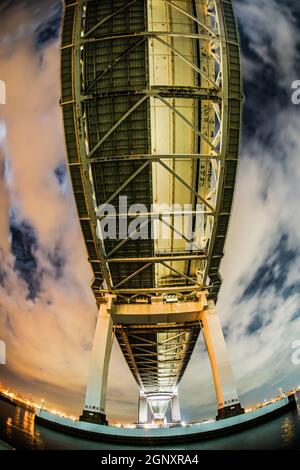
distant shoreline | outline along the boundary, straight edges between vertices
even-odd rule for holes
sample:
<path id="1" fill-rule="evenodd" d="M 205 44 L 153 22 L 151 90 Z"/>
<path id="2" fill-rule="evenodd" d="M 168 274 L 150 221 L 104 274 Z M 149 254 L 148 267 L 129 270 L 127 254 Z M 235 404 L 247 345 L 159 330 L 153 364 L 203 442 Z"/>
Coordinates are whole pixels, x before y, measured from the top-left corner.
<path id="1" fill-rule="evenodd" d="M 10 404 L 16 407 L 19 407 L 23 409 L 31 411 L 34 413 L 35 411 L 35 409 L 33 405 L 32 406 L 20 401 L 16 398 L 12 398 L 0 392 L 0 401 L 2 401 Z"/>

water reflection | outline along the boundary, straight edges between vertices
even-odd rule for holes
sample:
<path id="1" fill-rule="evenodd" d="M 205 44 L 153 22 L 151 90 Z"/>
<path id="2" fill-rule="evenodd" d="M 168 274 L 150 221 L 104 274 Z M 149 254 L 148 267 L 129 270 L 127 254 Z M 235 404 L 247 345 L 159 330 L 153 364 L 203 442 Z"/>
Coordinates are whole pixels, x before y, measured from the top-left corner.
<path id="1" fill-rule="evenodd" d="M 285 444 L 289 444 L 292 443 L 295 437 L 294 426 L 294 424 L 290 418 L 291 417 L 286 417 L 283 422 L 282 425 L 282 432 L 283 430 L 282 437 Z"/>
<path id="2" fill-rule="evenodd" d="M 32 412 L 23 409 L 19 407 L 16 407 L 14 417 L 9 416 L 4 424 L 4 430 L 10 441 L 14 441 L 21 434 L 23 435 L 26 442 L 26 446 L 32 449 L 44 449 L 43 441 L 38 430 L 35 430 L 34 415 Z"/>

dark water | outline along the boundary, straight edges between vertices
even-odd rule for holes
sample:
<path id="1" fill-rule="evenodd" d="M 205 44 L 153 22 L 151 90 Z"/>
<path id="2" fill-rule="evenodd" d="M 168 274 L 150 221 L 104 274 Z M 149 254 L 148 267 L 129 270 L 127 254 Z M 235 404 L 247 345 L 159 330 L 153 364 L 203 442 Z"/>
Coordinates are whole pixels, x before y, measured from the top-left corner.
<path id="1" fill-rule="evenodd" d="M 65 435 L 43 427 L 34 423 L 34 417 L 32 413 L 4 402 L 0 401 L 0 439 L 1 439 L 17 449 L 40 449 L 57 450 L 61 449 L 82 450 L 99 450 L 132 449 L 129 446 L 103 443 Z M 300 449 L 300 408 L 284 415 L 268 423 L 260 425 L 252 429 L 233 435 L 203 442 L 186 444 L 178 444 L 174 446 L 163 446 L 161 449 L 168 450 L 189 450 L 197 449 L 202 450 L 206 449 L 225 450 L 251 449 L 276 450 Z M 142 449 L 149 449 L 152 447 L 139 447 Z M 135 445 L 134 449 L 140 448 Z M 155 449 L 160 449 L 157 445 Z"/>

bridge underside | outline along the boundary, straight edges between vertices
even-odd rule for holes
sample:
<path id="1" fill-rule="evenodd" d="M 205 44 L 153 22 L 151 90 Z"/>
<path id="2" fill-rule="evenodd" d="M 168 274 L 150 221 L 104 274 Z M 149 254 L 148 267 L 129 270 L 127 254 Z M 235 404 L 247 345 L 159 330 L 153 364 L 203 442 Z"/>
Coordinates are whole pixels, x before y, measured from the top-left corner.
<path id="1" fill-rule="evenodd" d="M 199 335 L 200 329 L 200 320 L 192 322 L 167 322 L 156 324 L 149 324 L 144 317 L 144 323 L 132 325 L 116 325 L 115 330 L 116 339 L 117 338 L 130 369 L 138 384 L 146 393 L 172 392 L 176 389 L 185 370 Z"/>
<path id="2" fill-rule="evenodd" d="M 174 397 L 201 330 L 200 314 L 203 310 L 203 298 L 216 302 L 221 283 L 219 272 L 230 215 L 237 167 L 242 99 L 238 40 L 231 2 L 220 0 L 95 0 L 83 1 L 66 0 L 61 49 L 62 106 L 69 166 L 80 223 L 94 277 L 92 287 L 100 312 L 107 301 L 111 306 L 111 319 L 114 331 L 126 360 L 141 391 L 147 395 L 164 393 Z M 103 359 L 109 356 L 109 341 L 105 341 Z M 165 315 L 171 309 L 178 309 L 179 314 Z M 198 301 L 197 314 L 189 315 Z M 103 415 L 103 405 L 97 408 Z"/>

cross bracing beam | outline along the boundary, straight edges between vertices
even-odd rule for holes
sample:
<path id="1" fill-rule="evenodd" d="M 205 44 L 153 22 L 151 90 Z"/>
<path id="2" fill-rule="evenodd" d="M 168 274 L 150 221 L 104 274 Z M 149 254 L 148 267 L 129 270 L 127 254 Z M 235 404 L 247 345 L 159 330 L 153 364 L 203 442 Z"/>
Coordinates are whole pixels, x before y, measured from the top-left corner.
<path id="1" fill-rule="evenodd" d="M 127 237 L 114 247 L 107 255 L 108 258 L 122 247 L 130 240 L 132 240 L 134 236 L 140 232 L 141 232 L 142 229 L 150 223 L 150 221 L 147 217 L 147 219 L 143 221 L 140 225 L 131 232 L 129 233 Z"/>
<path id="2" fill-rule="evenodd" d="M 158 155 L 150 154 L 123 155 L 122 156 L 122 160 L 150 160 L 152 163 L 161 159 L 176 160 L 184 160 L 188 159 L 195 160 L 201 159 L 202 160 L 219 160 L 221 155 L 209 154 L 193 154 L 162 154 Z M 111 156 L 104 155 L 88 159 L 90 163 L 97 163 L 109 161 L 119 160 L 121 156 L 115 156 L 117 155 Z M 71 163 L 70 166 L 75 165 L 82 165 L 79 163 Z"/>
<path id="3" fill-rule="evenodd" d="M 111 97 L 124 97 L 144 95 L 151 97 L 155 97 L 174 98 L 202 100 L 210 101 L 213 103 L 218 103 L 222 101 L 222 92 L 219 86 L 210 87 L 200 86 L 202 87 L 173 86 L 170 85 L 166 86 L 152 86 L 148 89 L 138 88 L 134 88 L 122 91 L 104 91 L 86 92 L 81 95 L 81 101 L 85 101 Z M 101 77 L 96 77 L 95 82 L 89 86 L 95 85 L 100 78 Z"/>
<path id="4" fill-rule="evenodd" d="M 145 41 L 144 37 L 142 40 L 138 41 L 129 47 L 127 48 L 118 56 L 103 70 L 92 80 L 92 82 L 87 85 L 84 90 L 84 94 L 88 93 L 96 84 L 99 80 L 104 77 L 104 75 L 108 73 L 116 64 L 133 51 L 137 47 Z M 94 95 L 92 95 L 92 100 L 94 97 Z"/>
<path id="5" fill-rule="evenodd" d="M 200 200 L 204 205 L 208 207 L 212 214 L 214 212 L 214 208 L 209 204 L 207 200 L 206 200 L 195 190 L 179 175 L 166 164 L 161 160 L 157 162 L 162 166 L 176 178 L 182 184 Z"/>
<path id="6" fill-rule="evenodd" d="M 180 32 L 180 33 L 172 31 L 154 31 L 156 32 L 148 31 L 142 31 L 138 32 L 120 33 L 112 35 L 110 34 L 105 34 L 96 37 L 83 39 L 81 41 L 81 45 L 96 43 L 107 41 L 116 40 L 122 40 L 132 38 L 141 37 L 155 39 L 158 37 L 182 38 L 198 40 L 209 41 L 213 40 L 216 41 L 220 41 L 223 39 L 219 37 L 213 37 L 207 34 L 188 33 Z"/>
<path id="7" fill-rule="evenodd" d="M 99 28 L 106 22 L 113 18 L 115 16 L 122 12 L 123 12 L 123 10 L 127 9 L 137 1 L 138 0 L 131 0 L 121 7 L 115 10 L 109 15 L 105 16 L 102 20 L 98 22 L 90 29 L 86 32 L 85 31 L 84 37 L 86 38 L 93 32 Z"/>
<path id="8" fill-rule="evenodd" d="M 212 37 L 216 37 L 216 33 L 211 29 L 206 26 L 208 25 L 206 25 L 195 16 L 183 9 L 177 5 L 168 0 L 166 2 L 166 3 L 173 8 L 179 11 L 185 16 L 186 16 L 191 19 L 198 24 L 209 33 Z"/>
<path id="9" fill-rule="evenodd" d="M 156 256 L 152 257 L 127 258 L 105 258 L 99 262 L 114 264 L 119 263 L 135 263 L 139 261 L 148 263 L 152 262 L 155 263 L 155 262 L 159 263 L 163 261 L 177 261 L 207 259 L 207 255 L 202 253 L 194 253 L 192 254 L 187 252 L 186 254 L 182 254 L 178 255 L 174 254 L 168 255 L 166 256 L 157 254 Z M 92 262 L 94 260 L 89 260 Z"/>
<path id="10" fill-rule="evenodd" d="M 199 214 L 211 214 L 211 212 L 202 210 L 181 210 L 183 211 L 177 210 L 158 210 L 150 212 L 131 212 L 129 211 L 125 213 L 108 214 L 98 215 L 99 220 L 106 218 L 106 219 L 129 218 L 136 218 L 137 216 L 142 217 L 151 217 L 159 219 L 168 216 L 196 215 Z M 187 240 L 191 241 L 190 239 Z M 175 231 L 174 227 L 173 228 Z"/>
<path id="11" fill-rule="evenodd" d="M 156 37 L 155 35 L 155 39 L 167 47 L 178 57 L 183 61 L 190 67 L 192 68 L 199 74 L 209 83 L 218 91 L 219 87 L 215 81 L 210 79 L 199 67 L 189 60 L 175 48 L 162 39 L 157 35 Z"/>
<path id="12" fill-rule="evenodd" d="M 140 268 L 130 275 L 126 277 L 116 285 L 115 284 L 115 289 L 117 289 L 122 285 L 138 275 L 142 272 L 150 267 L 153 263 L 152 262 L 144 265 Z"/>
<path id="13" fill-rule="evenodd" d="M 106 133 L 97 143 L 88 154 L 88 158 L 90 158 L 95 152 L 121 124 L 139 107 L 144 101 L 148 99 L 148 95 L 145 95 L 136 103 L 118 120 Z"/>
<path id="14" fill-rule="evenodd" d="M 158 91 L 153 89 L 148 91 L 122 116 L 101 138 L 88 154 L 88 158 L 90 159 L 103 143 L 108 139 L 111 134 L 115 132 L 120 125 L 129 118 L 132 113 L 144 103 L 150 96 L 154 97 L 158 99 L 168 107 L 184 121 L 188 126 L 192 128 L 195 133 L 200 137 L 207 142 L 213 152 L 217 155 L 219 155 L 219 151 L 207 137 L 203 134 L 179 111 L 177 107 L 171 104 L 163 97 L 164 93 Z M 168 98 L 178 98 L 178 97 L 169 91 L 165 93 Z M 179 98 L 191 98 L 192 97 L 186 95 Z M 197 94 L 197 98 L 201 98 L 201 94 Z M 210 94 L 205 98 L 210 100 Z M 108 97 L 107 93 L 105 96 Z"/>
<path id="15" fill-rule="evenodd" d="M 209 146 L 217 155 L 219 154 L 219 150 L 212 144 L 207 137 L 203 134 L 179 111 L 176 107 L 172 105 L 166 100 L 161 96 L 158 96 L 158 99 L 161 101 L 168 107 L 185 122 L 188 126 L 192 128 L 192 129 L 195 133 L 197 135 L 205 141 Z"/>
<path id="16" fill-rule="evenodd" d="M 163 287 L 145 288 L 134 288 L 114 289 L 114 293 L 118 295 L 121 294 L 136 294 L 140 295 L 149 294 L 168 294 L 166 293 L 172 294 L 193 292 L 195 293 L 203 291 L 203 286 L 199 287 L 199 285 L 194 283 L 191 285 L 184 285 Z M 105 294 L 110 293 L 108 289 L 100 288 L 99 291 L 101 294 Z M 210 286 L 204 286 L 205 290 L 209 291 L 213 288 Z"/>

